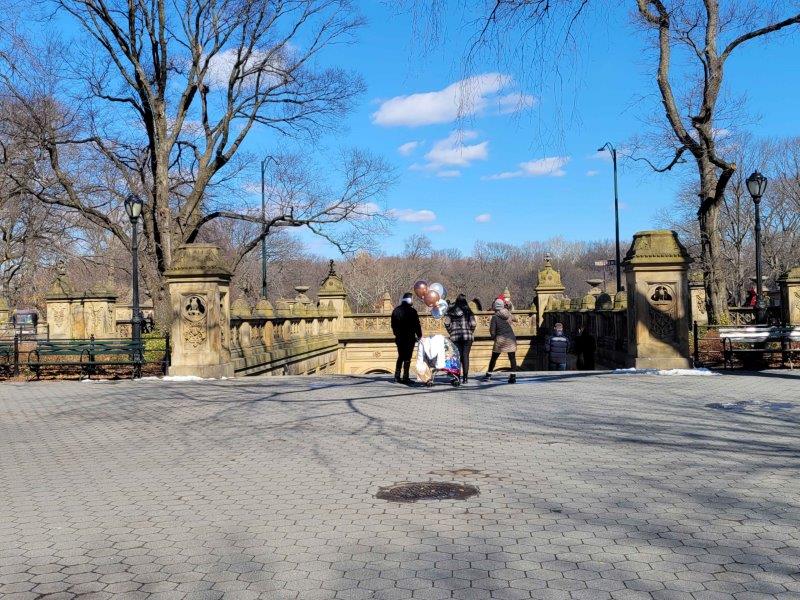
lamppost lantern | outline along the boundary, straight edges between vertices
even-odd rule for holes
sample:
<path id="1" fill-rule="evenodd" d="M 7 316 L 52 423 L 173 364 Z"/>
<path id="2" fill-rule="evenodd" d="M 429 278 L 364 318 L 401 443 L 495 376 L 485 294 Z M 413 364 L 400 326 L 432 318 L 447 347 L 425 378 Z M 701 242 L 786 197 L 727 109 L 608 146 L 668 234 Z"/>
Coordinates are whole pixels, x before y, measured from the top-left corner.
<path id="1" fill-rule="evenodd" d="M 767 178 L 758 171 L 756 170 L 747 178 L 746 183 L 749 192 L 755 202 L 759 202 L 766 190 L 767 184 Z"/>
<path id="2" fill-rule="evenodd" d="M 131 221 L 134 222 L 140 217 L 143 205 L 143 201 L 137 194 L 131 194 L 126 197 L 124 204 L 126 213 Z"/>
<path id="3" fill-rule="evenodd" d="M 763 290 L 761 247 L 762 246 L 761 237 L 760 202 L 761 198 L 766 191 L 767 183 L 767 178 L 758 171 L 754 171 L 747 179 L 746 184 L 749 192 L 753 199 L 755 207 L 755 218 L 754 222 L 755 244 L 756 276 L 756 322 L 760 324 L 764 323 L 766 319 L 767 305 Z"/>

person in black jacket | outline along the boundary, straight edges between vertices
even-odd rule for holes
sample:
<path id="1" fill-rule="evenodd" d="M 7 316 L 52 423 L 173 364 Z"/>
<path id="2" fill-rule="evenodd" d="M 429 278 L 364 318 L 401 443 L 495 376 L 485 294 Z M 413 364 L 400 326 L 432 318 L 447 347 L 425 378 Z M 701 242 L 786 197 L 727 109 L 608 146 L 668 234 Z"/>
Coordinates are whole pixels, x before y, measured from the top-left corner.
<path id="1" fill-rule="evenodd" d="M 595 370 L 595 363 L 596 341 L 594 337 L 586 327 L 582 326 L 579 330 L 578 336 L 574 339 L 574 352 L 577 358 L 577 366 L 578 370 Z"/>
<path id="2" fill-rule="evenodd" d="M 553 334 L 546 339 L 545 346 L 545 350 L 548 356 L 549 371 L 565 371 L 567 366 L 570 343 L 568 338 L 564 333 L 562 323 L 555 323 Z"/>
<path id="3" fill-rule="evenodd" d="M 412 293 L 405 293 L 400 304 L 393 311 L 391 317 L 391 324 L 397 348 L 398 355 L 395 372 L 395 381 L 399 383 L 410 384 L 409 369 L 414 347 L 418 339 L 422 337 L 421 325 L 417 311 L 412 307 L 413 297 Z"/>

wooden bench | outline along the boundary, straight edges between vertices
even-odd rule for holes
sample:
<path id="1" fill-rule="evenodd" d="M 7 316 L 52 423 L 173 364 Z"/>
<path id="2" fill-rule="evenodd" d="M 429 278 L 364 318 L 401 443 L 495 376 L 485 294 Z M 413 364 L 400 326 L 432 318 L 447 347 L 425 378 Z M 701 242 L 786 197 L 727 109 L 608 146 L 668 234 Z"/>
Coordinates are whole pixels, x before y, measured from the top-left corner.
<path id="1" fill-rule="evenodd" d="M 35 349 L 28 353 L 28 365 L 38 379 L 42 368 L 48 367 L 79 367 L 82 375 L 91 376 L 99 366 L 133 366 L 133 377 L 140 377 L 144 350 L 143 344 L 126 339 L 96 339 L 92 338 L 88 340 L 60 340 L 40 341 Z M 56 356 L 57 360 L 42 360 Z"/>
<path id="2" fill-rule="evenodd" d="M 719 335 L 723 343 L 723 364 L 725 368 L 732 367 L 735 357 L 739 358 L 773 355 L 780 355 L 782 367 L 788 363 L 792 369 L 795 355 L 800 355 L 800 346 L 795 347 L 792 343 L 800 343 L 800 327 L 784 326 L 756 326 L 719 328 Z"/>

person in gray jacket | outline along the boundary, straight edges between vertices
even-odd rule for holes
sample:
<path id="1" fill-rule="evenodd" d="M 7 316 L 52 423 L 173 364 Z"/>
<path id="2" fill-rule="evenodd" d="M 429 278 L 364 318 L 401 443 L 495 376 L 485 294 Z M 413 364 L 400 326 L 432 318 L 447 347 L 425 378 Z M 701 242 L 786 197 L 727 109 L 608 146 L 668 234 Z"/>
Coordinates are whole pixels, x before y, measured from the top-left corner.
<path id="1" fill-rule="evenodd" d="M 545 346 L 545 350 L 548 356 L 549 370 L 565 371 L 567 366 L 567 356 L 570 344 L 568 337 L 564 333 L 562 323 L 556 323 L 554 326 L 554 333 L 546 339 Z"/>
<path id="2" fill-rule="evenodd" d="M 493 306 L 495 312 L 490 322 L 490 335 L 494 342 L 489 367 L 482 381 L 489 381 L 492 376 L 492 372 L 501 353 L 507 353 L 510 361 L 511 371 L 508 381 L 510 383 L 516 383 L 516 373 L 517 367 L 516 358 L 517 340 L 511 324 L 517 320 L 514 316 L 505 306 L 505 302 L 501 299 L 496 299 Z"/>

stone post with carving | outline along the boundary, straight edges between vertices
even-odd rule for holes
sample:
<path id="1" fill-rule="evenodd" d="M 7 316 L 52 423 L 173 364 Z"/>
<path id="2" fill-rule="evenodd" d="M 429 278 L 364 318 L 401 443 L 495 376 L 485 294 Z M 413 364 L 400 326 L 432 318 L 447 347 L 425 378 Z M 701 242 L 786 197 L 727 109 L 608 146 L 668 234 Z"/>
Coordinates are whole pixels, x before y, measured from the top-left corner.
<path id="1" fill-rule="evenodd" d="M 778 281 L 780 286 L 782 314 L 782 319 L 787 325 L 800 326 L 800 267 L 794 267 L 780 277 Z"/>
<path id="2" fill-rule="evenodd" d="M 337 320 L 336 329 L 341 330 L 344 325 L 344 316 L 352 314 L 352 310 L 347 300 L 348 295 L 345 290 L 342 278 L 336 273 L 333 260 L 331 260 L 328 274 L 322 283 L 317 293 L 320 309 L 332 309 L 337 314 Z"/>
<path id="3" fill-rule="evenodd" d="M 701 325 L 708 325 L 708 317 L 706 305 L 706 294 L 702 271 L 694 271 L 689 274 L 690 310 L 690 322 L 696 322 Z"/>
<path id="4" fill-rule="evenodd" d="M 624 261 L 628 299 L 628 366 L 639 368 L 671 369 L 691 367 L 690 352 L 689 290 L 687 273 L 691 258 L 674 231 L 658 230 L 637 232 Z"/>
<path id="5" fill-rule="evenodd" d="M 231 272 L 225 263 L 218 247 L 205 244 L 187 244 L 179 247 L 174 253 L 172 267 L 164 274 L 172 308 L 172 322 L 171 331 L 172 349 L 169 375 L 174 376 L 192 375 L 207 378 L 233 377 L 234 372 L 230 354 L 230 311 L 229 288 Z"/>
<path id="6" fill-rule="evenodd" d="M 535 289 L 537 300 L 537 325 L 541 326 L 544 318 L 544 314 L 551 299 L 559 299 L 563 297 L 565 289 L 561 281 L 561 277 L 559 272 L 553 268 L 549 253 L 545 255 L 544 268 L 538 272 L 538 282 Z"/>
<path id="7" fill-rule="evenodd" d="M 57 267 L 57 275 L 45 299 L 46 305 L 46 320 L 50 339 L 87 339 L 93 336 L 97 339 L 116 338 L 115 308 L 117 299 L 116 293 L 110 290 L 96 290 L 84 292 L 75 291 L 67 275 L 65 264 L 61 261 Z"/>

